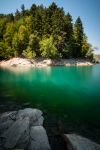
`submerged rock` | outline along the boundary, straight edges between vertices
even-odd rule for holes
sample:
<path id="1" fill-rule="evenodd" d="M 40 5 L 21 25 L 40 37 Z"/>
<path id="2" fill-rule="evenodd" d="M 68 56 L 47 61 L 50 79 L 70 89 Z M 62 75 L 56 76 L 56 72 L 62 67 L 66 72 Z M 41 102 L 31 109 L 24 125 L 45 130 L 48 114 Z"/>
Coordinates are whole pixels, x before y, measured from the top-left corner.
<path id="1" fill-rule="evenodd" d="M 30 124 L 33 125 L 34 125 L 34 123 L 38 121 L 39 117 L 40 119 L 42 115 L 42 112 L 40 110 L 36 109 L 27 108 L 23 110 L 19 110 L 17 115 L 16 116 L 17 121 L 18 119 L 22 119 L 26 117 L 28 117 L 30 121 Z M 41 123 L 41 125 L 42 125 L 42 124 Z"/>
<path id="2" fill-rule="evenodd" d="M 44 118 L 43 119 L 42 113 L 43 112 L 37 109 L 28 108 L 21 110 L 12 112 L 8 112 L 1 115 L 0 118 L 0 149 L 4 150 L 7 149 L 31 149 L 34 144 L 34 147 L 37 147 L 38 144 L 38 149 L 35 150 L 43 150 L 40 148 L 42 145 L 46 145 L 42 147 L 46 149 L 42 149 L 45 150 L 51 149 L 50 148 L 46 132 L 44 128 L 42 127 Z M 33 144 L 32 138 L 36 139 L 35 140 L 35 142 Z M 40 142 L 40 146 L 39 144 Z"/>
<path id="3" fill-rule="evenodd" d="M 6 142 L 4 143 L 4 147 L 9 149 L 12 148 L 13 148 L 18 145 L 18 142 L 22 135 L 23 135 L 23 139 L 24 137 L 24 135 L 27 130 L 29 133 L 29 118 L 27 118 L 29 117 L 25 118 L 21 120 L 20 119 L 14 122 L 10 128 L 5 132 L 3 132 L 5 133 L 1 136 L 6 139 Z"/>
<path id="4" fill-rule="evenodd" d="M 14 122 L 16 111 L 12 111 L 14 112 L 9 112 L 3 113 L 0 117 L 0 135 L 10 127 Z"/>
<path id="5" fill-rule="evenodd" d="M 64 137 L 66 141 L 68 149 L 69 150 L 100 150 L 100 145 L 94 142 L 93 142 L 90 140 L 81 136 L 74 134 L 65 134 Z"/>
<path id="6" fill-rule="evenodd" d="M 14 111 L 10 112 L 6 112 L 0 115 L 0 124 L 1 124 L 9 120 L 13 120 L 14 119 L 17 112 L 18 111 Z"/>
<path id="7" fill-rule="evenodd" d="M 32 149 L 37 150 L 50 150 L 50 148 L 47 135 L 45 129 L 41 126 L 34 126 L 36 127 L 31 127 L 30 134 L 31 138 L 30 142 L 30 146 L 29 146 L 28 150 L 34 150 Z"/>

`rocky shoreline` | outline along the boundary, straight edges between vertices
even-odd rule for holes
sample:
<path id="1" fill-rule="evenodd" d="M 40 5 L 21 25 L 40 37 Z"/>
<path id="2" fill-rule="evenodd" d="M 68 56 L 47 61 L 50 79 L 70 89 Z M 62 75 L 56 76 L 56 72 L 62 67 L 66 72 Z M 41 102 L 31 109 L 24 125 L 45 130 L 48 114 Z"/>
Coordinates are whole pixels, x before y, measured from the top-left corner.
<path id="1" fill-rule="evenodd" d="M 53 149 L 45 129 L 43 125 L 44 118 L 41 110 L 30 108 L 24 108 L 26 109 L 21 109 L 17 111 L 6 112 L 1 114 L 0 115 L 0 150 L 20 149 L 23 150 L 55 150 L 57 149 Z M 100 150 L 100 145 L 88 139 L 76 134 L 66 134 L 60 131 L 59 133 L 58 135 L 62 140 L 64 144 L 64 147 L 60 149 L 63 150 L 85 150 Z M 56 145 L 56 142 L 60 142 L 59 141 L 55 141 L 55 143 Z"/>
<path id="2" fill-rule="evenodd" d="M 40 67 L 55 66 L 89 66 L 93 65 L 93 63 L 87 60 L 79 59 L 64 59 L 54 60 L 48 59 L 38 58 L 31 60 L 23 58 L 13 58 L 9 60 L 4 60 L 0 62 L 0 67 L 28 67 L 26 68 L 31 67 Z"/>

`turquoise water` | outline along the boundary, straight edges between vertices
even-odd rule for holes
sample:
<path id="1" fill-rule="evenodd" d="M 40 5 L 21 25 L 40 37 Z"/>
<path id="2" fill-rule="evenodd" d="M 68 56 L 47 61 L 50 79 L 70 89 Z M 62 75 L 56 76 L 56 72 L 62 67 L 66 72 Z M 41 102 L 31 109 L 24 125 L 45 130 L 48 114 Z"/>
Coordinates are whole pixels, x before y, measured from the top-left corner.
<path id="1" fill-rule="evenodd" d="M 16 68 L 13 72 L 12 70 L 0 69 L 0 102 L 4 102 L 11 101 L 19 103 L 30 103 L 31 107 L 35 107 L 40 109 L 45 113 L 47 113 L 52 116 L 54 115 L 55 116 L 62 119 L 67 122 L 81 122 L 85 124 L 96 126 L 100 127 L 100 65 L 94 65 L 96 66 L 80 67 L 57 67 L 39 68 L 35 68 L 24 71 L 17 71 Z"/>

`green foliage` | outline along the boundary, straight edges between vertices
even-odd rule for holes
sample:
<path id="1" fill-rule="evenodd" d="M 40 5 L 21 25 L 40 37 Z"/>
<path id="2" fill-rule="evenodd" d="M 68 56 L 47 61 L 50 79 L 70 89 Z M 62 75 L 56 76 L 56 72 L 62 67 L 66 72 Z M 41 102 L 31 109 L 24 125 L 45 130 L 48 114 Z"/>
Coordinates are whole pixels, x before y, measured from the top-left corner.
<path id="1" fill-rule="evenodd" d="M 32 16 L 26 16 L 24 20 L 24 23 L 27 29 L 29 35 L 33 33 L 33 25 Z"/>
<path id="2" fill-rule="evenodd" d="M 13 57 L 14 57 L 14 52 L 12 48 L 5 43 L 4 42 L 0 42 L 0 59 L 7 59 Z"/>
<path id="3" fill-rule="evenodd" d="M 12 40 L 14 33 L 16 30 L 15 24 L 13 23 L 7 23 L 7 25 L 5 33 L 3 37 L 5 42 L 9 45 L 7 46 L 11 46 Z"/>
<path id="4" fill-rule="evenodd" d="M 91 44 L 87 45 L 89 46 L 89 48 L 87 52 L 85 57 L 90 60 L 92 61 L 94 58 L 93 52 L 93 48 Z"/>
<path id="5" fill-rule="evenodd" d="M 28 40 L 28 33 L 26 27 L 23 25 L 22 24 L 19 28 L 18 35 L 18 43 L 19 47 L 18 54 L 20 57 L 21 55 L 24 49 L 25 50 L 27 48 Z"/>
<path id="6" fill-rule="evenodd" d="M 17 57 L 18 57 L 20 46 L 19 41 L 18 34 L 17 31 L 14 35 L 12 42 L 12 47 L 15 51 L 15 53 L 14 53 L 16 58 Z"/>
<path id="7" fill-rule="evenodd" d="M 7 17 L 7 21 L 9 22 L 13 22 L 14 21 L 14 17 L 12 13 L 10 14 L 8 14 Z"/>
<path id="8" fill-rule="evenodd" d="M 88 58 L 92 59 L 92 51 L 84 32 L 83 27 L 82 21 L 81 21 L 80 17 L 78 17 L 74 26 L 72 17 L 69 12 L 66 15 L 63 9 L 64 8 L 60 8 L 53 2 L 48 8 L 44 8 L 43 5 L 37 6 L 33 4 L 30 9 L 26 10 L 24 5 L 21 6 L 21 11 L 17 10 L 16 9 L 15 15 L 13 14 L 8 14 L 6 15 L 0 14 L 0 59 L 4 59 L 14 57 L 12 56 L 18 57 L 25 56 L 23 57 L 32 58 L 42 56 L 42 57 L 55 58 L 55 57 L 68 58 L 74 57 L 75 58 L 79 57 L 84 58 Z"/>
<path id="9" fill-rule="evenodd" d="M 3 36 L 5 31 L 7 19 L 3 18 L 5 19 L 0 19 L 0 40 L 3 40 Z"/>
<path id="10" fill-rule="evenodd" d="M 38 34 L 31 34 L 29 38 L 29 45 L 28 43 L 29 48 L 37 53 L 37 55 L 38 57 L 40 53 L 39 48 L 39 42 L 40 40 L 38 36 L 36 35 Z"/>
<path id="11" fill-rule="evenodd" d="M 53 38 L 51 35 L 50 38 L 45 38 L 41 41 L 40 42 L 40 47 L 41 55 L 42 57 L 51 58 L 55 58 L 57 55 L 57 49 L 53 43 Z"/>
<path id="12" fill-rule="evenodd" d="M 23 3 L 21 6 L 22 14 L 23 17 L 25 13 L 25 7 Z"/>
<path id="13" fill-rule="evenodd" d="M 82 52 L 81 53 L 82 57 L 85 57 L 87 54 L 90 48 L 90 46 L 87 41 L 87 38 L 84 34 L 82 44 Z"/>
<path id="14" fill-rule="evenodd" d="M 32 59 L 36 57 L 36 53 L 35 52 L 28 48 L 27 49 L 22 52 L 24 53 L 22 53 L 25 58 Z"/>
<path id="15" fill-rule="evenodd" d="M 6 51 L 5 47 L 4 42 L 0 42 L 0 59 L 5 59 L 6 58 L 6 54 L 5 56 L 6 53 Z"/>
<path id="16" fill-rule="evenodd" d="M 72 17 L 69 12 L 65 17 L 65 25 L 66 37 L 66 41 L 70 42 L 72 40 L 73 36 L 73 28 Z"/>
<path id="17" fill-rule="evenodd" d="M 72 57 L 72 54 L 73 46 L 71 42 L 67 42 L 63 50 L 63 56 L 64 58 L 68 58 Z"/>
<path id="18" fill-rule="evenodd" d="M 75 56 L 76 57 L 81 57 L 82 51 L 82 45 L 84 33 L 83 28 L 82 22 L 80 18 L 81 17 L 78 17 L 75 23 L 74 30 L 75 44 L 76 42 L 75 53 L 76 51 Z"/>
<path id="19" fill-rule="evenodd" d="M 15 13 L 15 21 L 19 20 L 21 16 L 19 10 L 18 12 L 18 8 Z"/>

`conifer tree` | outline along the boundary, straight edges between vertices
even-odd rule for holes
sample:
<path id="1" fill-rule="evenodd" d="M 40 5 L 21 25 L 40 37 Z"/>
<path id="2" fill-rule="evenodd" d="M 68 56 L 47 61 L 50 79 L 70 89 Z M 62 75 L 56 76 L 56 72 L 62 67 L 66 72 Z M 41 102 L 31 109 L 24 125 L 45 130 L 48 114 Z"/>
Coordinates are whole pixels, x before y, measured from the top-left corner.
<path id="1" fill-rule="evenodd" d="M 81 56 L 82 52 L 82 45 L 84 33 L 83 29 L 83 25 L 81 20 L 80 17 L 78 17 L 75 23 L 74 29 L 74 33 L 76 45 L 75 53 L 75 57 L 81 57 L 82 55 Z"/>
<path id="2" fill-rule="evenodd" d="M 25 7 L 23 3 L 21 6 L 22 14 L 23 17 L 25 14 Z"/>

